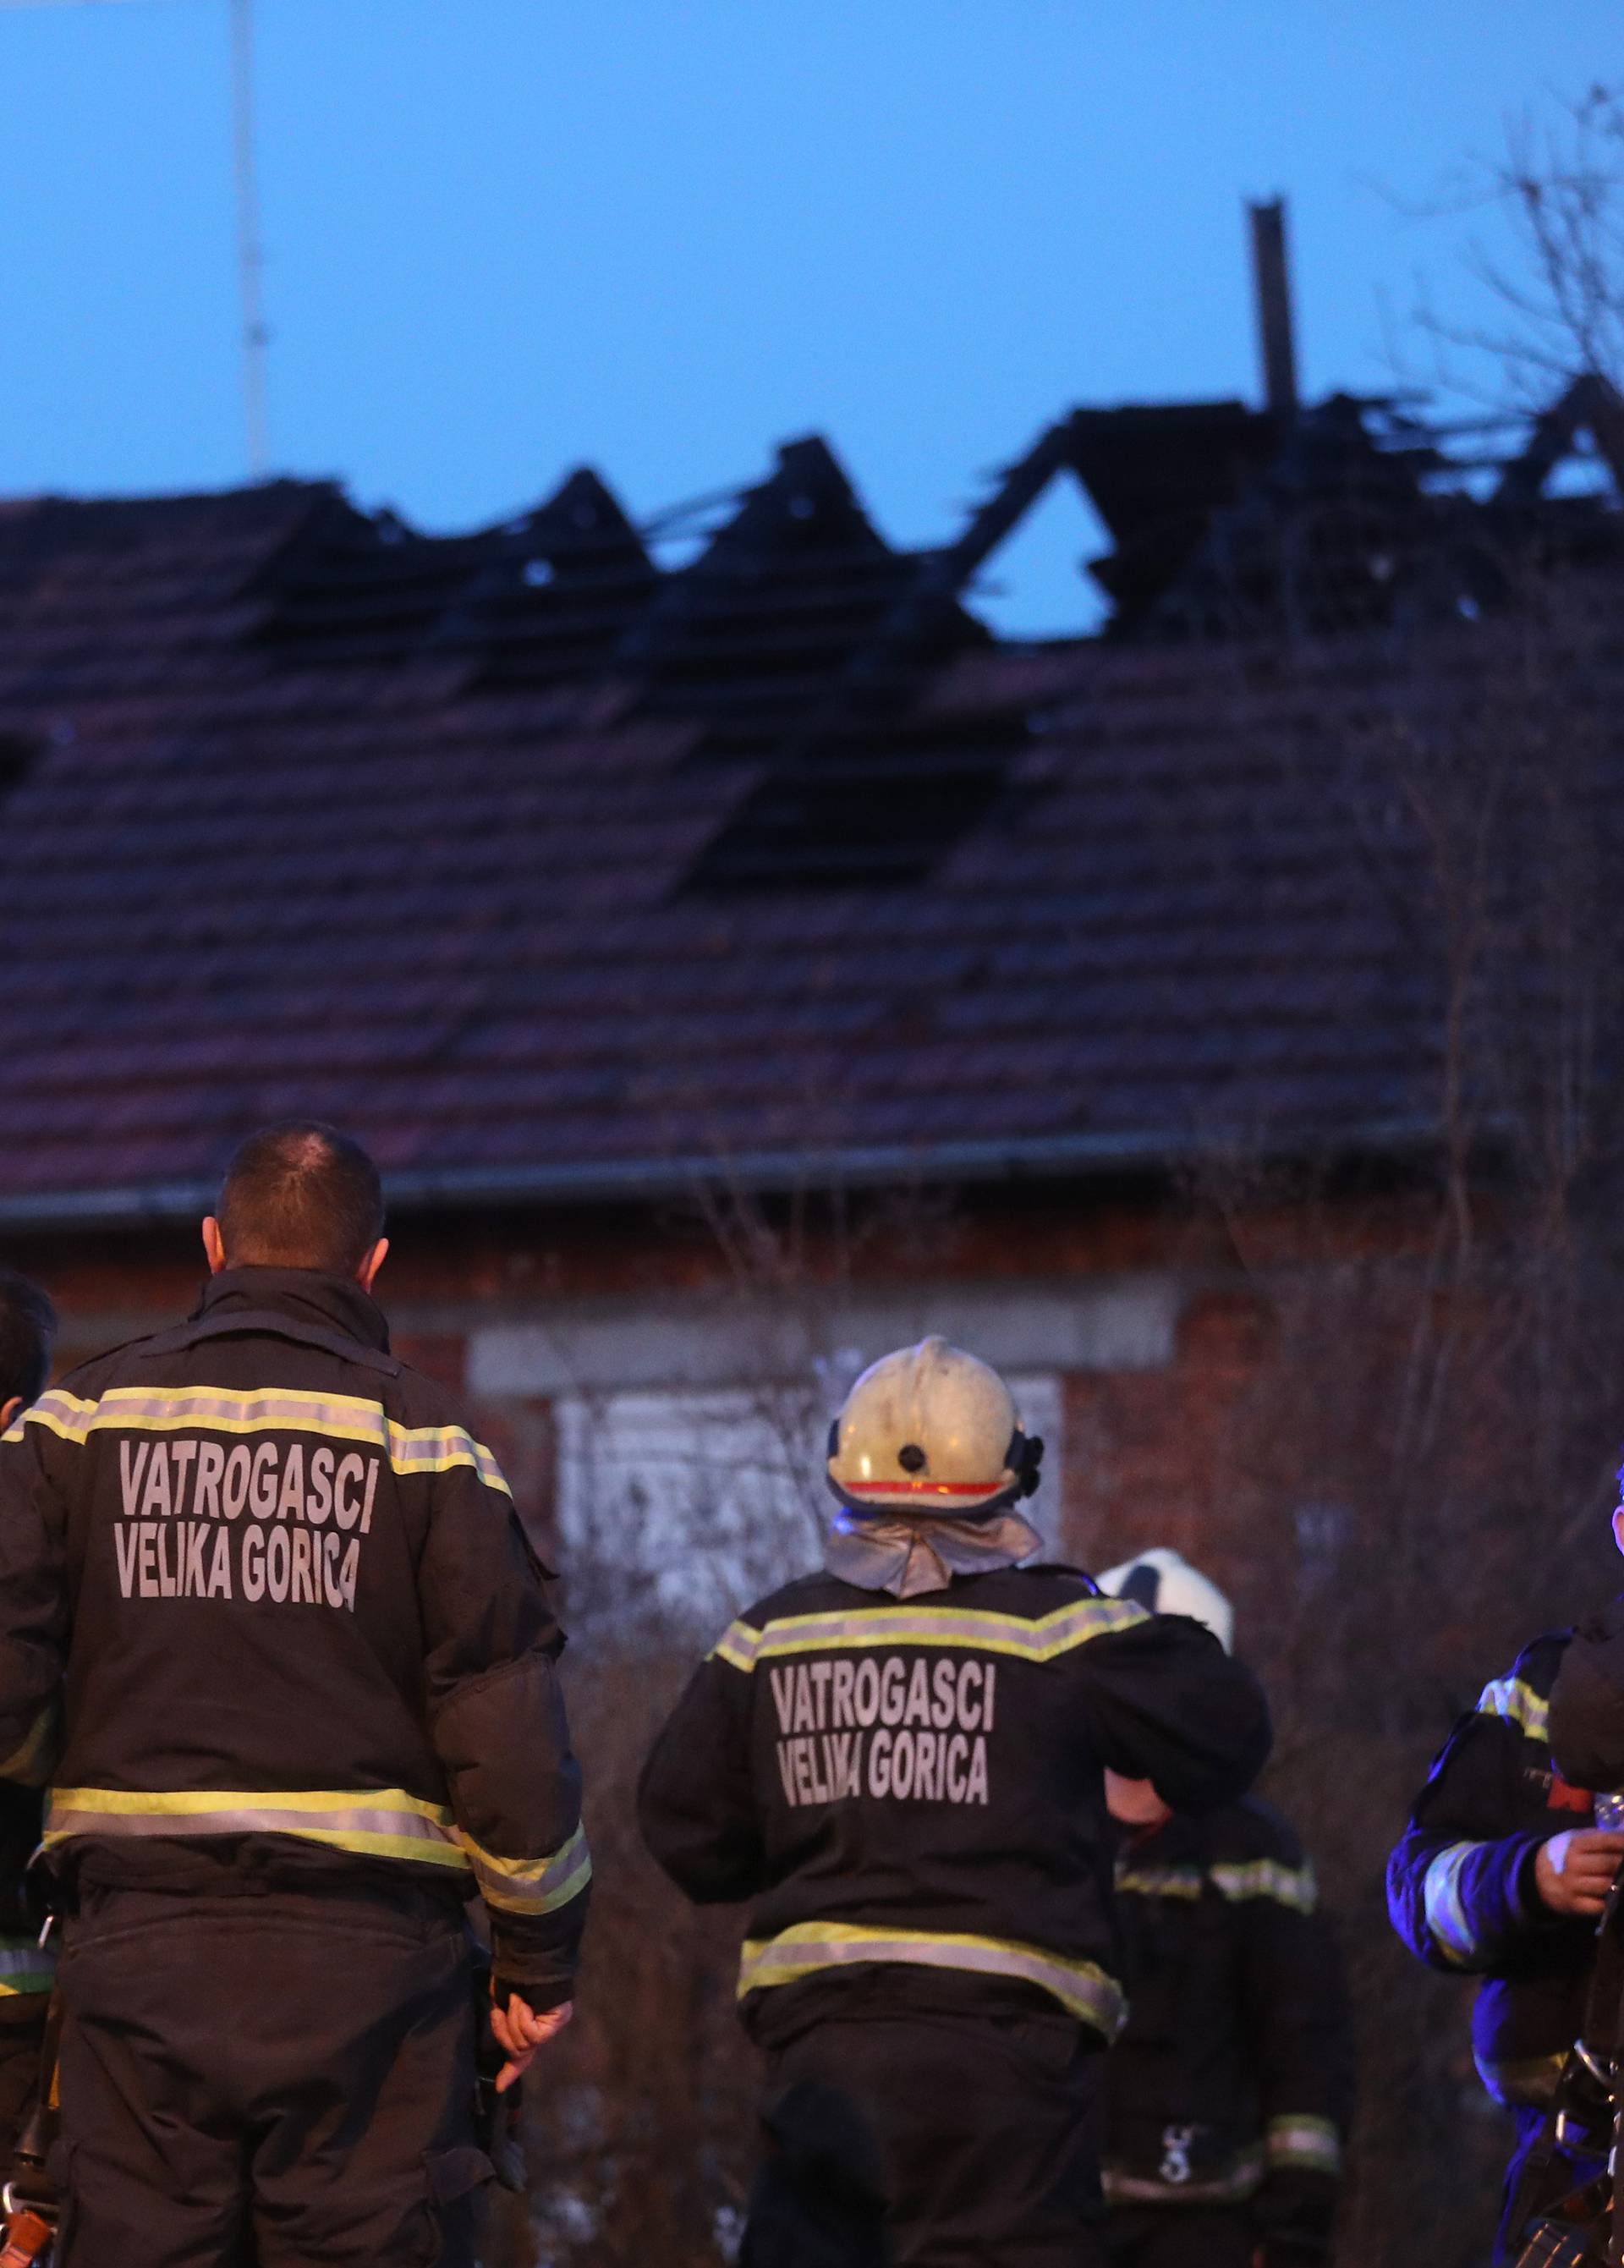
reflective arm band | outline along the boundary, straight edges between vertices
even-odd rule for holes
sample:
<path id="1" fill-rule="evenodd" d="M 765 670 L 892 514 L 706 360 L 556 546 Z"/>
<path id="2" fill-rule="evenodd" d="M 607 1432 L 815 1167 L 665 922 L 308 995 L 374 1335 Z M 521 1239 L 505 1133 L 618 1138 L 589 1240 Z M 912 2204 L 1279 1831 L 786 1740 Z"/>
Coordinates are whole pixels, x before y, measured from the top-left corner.
<path id="1" fill-rule="evenodd" d="M 486 1904 L 502 1912 L 520 1916 L 539 1916 L 559 1910 L 585 1890 L 592 1878 L 592 1865 L 584 1828 L 579 1827 L 556 1852 L 534 1860 L 514 1860 L 495 1856 L 461 1831 L 459 1836 Z"/>
<path id="2" fill-rule="evenodd" d="M 1426 1924 L 1435 1943 L 1450 1964 L 1465 1967 L 1477 1958 L 1481 1948 L 1466 1917 L 1460 1892 L 1460 1874 L 1473 1854 L 1490 1846 L 1485 1842 L 1463 1842 L 1448 1846 L 1429 1863 L 1424 1877 L 1423 1899 Z"/>
<path id="3" fill-rule="evenodd" d="M 1308 2169 L 1336 2178 L 1341 2173 L 1342 2155 L 1340 2134 L 1334 2122 L 1315 2116 L 1291 2114 L 1270 2118 L 1266 2132 L 1266 2151 L 1269 2170 Z"/>
<path id="4" fill-rule="evenodd" d="M 1243 1863 L 1214 1865 L 1209 1869 L 1211 1881 L 1227 1900 L 1234 1902 L 1268 1898 L 1304 1914 L 1313 1913 L 1318 1904 L 1317 1886 L 1312 1864 L 1291 1867 L 1268 1859 Z"/>

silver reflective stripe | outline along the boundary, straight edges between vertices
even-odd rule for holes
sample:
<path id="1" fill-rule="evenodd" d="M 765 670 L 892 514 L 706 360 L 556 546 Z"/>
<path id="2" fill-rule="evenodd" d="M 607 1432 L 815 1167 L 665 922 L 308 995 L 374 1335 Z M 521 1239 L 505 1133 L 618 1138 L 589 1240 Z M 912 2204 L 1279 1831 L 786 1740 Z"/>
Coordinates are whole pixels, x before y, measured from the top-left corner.
<path id="1" fill-rule="evenodd" d="M 462 1869 L 469 1864 L 457 1841 L 451 1812 L 400 1790 L 351 1792 L 134 1792 L 86 1788 L 52 1790 L 48 1808 L 44 1844 L 48 1849 L 76 1837 L 181 1837 L 258 1833 L 287 1835 L 354 1852 Z"/>
<path id="2" fill-rule="evenodd" d="M 400 1476 L 420 1476 L 461 1467 L 472 1468 L 488 1487 L 511 1495 L 492 1453 L 458 1425 L 408 1427 L 387 1418 L 380 1403 L 368 1398 L 273 1388 L 239 1392 L 206 1387 L 113 1388 L 94 1403 L 54 1388 L 19 1417 L 11 1432 L 18 1438 L 26 1424 L 40 1425 L 67 1440 L 83 1444 L 97 1431 L 170 1432 L 189 1428 L 238 1434 L 292 1431 L 358 1443 L 379 1450 Z"/>
<path id="3" fill-rule="evenodd" d="M 1094 1638 L 1127 1629 L 1150 1618 L 1136 1602 L 1091 1597 L 1033 1620 L 991 1611 L 904 1605 L 777 1618 L 759 1630 L 741 1620 L 734 1622 L 713 1651 L 715 1657 L 747 1672 L 764 1658 L 831 1650 L 904 1646 L 972 1648 L 1044 1663 Z"/>
<path id="4" fill-rule="evenodd" d="M 1017 1979 L 1039 1986 L 1111 2041 L 1126 2019 L 1126 2003 L 1119 1985 L 1093 1962 L 1069 1960 L 1020 1943 L 966 1934 L 875 1928 L 852 1925 L 810 1923 L 794 1926 L 770 1940 L 747 1940 L 743 1948 L 738 1990 L 741 1999 L 750 1992 L 791 1983 L 822 1971 L 862 1964 L 896 1963 L 945 1969 Z"/>
<path id="5" fill-rule="evenodd" d="M 563 1906 L 585 1889 L 592 1877 L 592 1865 L 584 1829 L 578 1827 L 559 1851 L 535 1860 L 509 1860 L 487 1852 L 465 1833 L 459 1837 L 487 1904 L 502 1911 L 519 1914 L 544 1914 Z"/>
<path id="6" fill-rule="evenodd" d="M 1479 1954 L 1478 1940 L 1466 1916 L 1459 1889 L 1459 1874 L 1473 1855 L 1488 1845 L 1481 1841 L 1454 1844 L 1438 1854 L 1428 1867 L 1423 1881 L 1423 1901 L 1426 1923 L 1436 1944 L 1452 1965 L 1464 1966 Z"/>
<path id="7" fill-rule="evenodd" d="M 1242 2202 L 1253 2195 L 1261 2185 L 1266 2170 L 1262 2150 L 1253 2147 L 1239 2153 L 1224 2173 L 1202 2180 L 1175 2184 L 1150 2176 L 1132 2173 L 1107 2164 L 1101 2171 L 1105 2194 L 1109 2202 L 1188 2204 Z"/>
<path id="8" fill-rule="evenodd" d="M 1269 2120 L 1266 2132 L 1266 2151 L 1270 2169 L 1289 2167 L 1314 2170 L 1332 2176 L 1341 2175 L 1342 2157 L 1340 2132 L 1334 2122 L 1319 2117 L 1304 2114 L 1283 2114 Z"/>

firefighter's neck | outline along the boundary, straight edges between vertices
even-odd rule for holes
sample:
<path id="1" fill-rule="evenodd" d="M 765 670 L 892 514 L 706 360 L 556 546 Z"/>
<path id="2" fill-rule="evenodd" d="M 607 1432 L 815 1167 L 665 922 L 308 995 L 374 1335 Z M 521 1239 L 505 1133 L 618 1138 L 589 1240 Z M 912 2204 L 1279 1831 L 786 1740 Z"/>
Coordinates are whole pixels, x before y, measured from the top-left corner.
<path id="1" fill-rule="evenodd" d="M 1143 1829 L 1161 1827 L 1172 1817 L 1171 1809 L 1163 1800 L 1150 1781 L 1129 1779 L 1107 1769 L 1105 1775 L 1107 1806 L 1112 1817 L 1125 1825 Z"/>

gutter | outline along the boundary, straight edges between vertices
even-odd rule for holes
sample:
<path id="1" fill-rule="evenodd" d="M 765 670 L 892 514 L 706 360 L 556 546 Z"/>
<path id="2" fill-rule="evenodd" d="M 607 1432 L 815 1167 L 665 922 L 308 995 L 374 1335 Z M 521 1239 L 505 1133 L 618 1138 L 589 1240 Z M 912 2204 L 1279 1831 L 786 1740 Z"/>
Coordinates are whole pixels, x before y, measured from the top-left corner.
<path id="1" fill-rule="evenodd" d="M 392 1212 L 474 1210 L 501 1206 L 670 1201 L 706 1189 L 768 1193 L 812 1188 L 862 1188 L 941 1181 L 1041 1181 L 1130 1170 L 1167 1172 L 1232 1148 L 1260 1161 L 1284 1161 L 1318 1152 L 1414 1150 L 1437 1143 L 1442 1130 L 1434 1117 L 1412 1116 L 1376 1121 L 1290 1140 L 1191 1134 L 1074 1134 L 1010 1141 L 988 1140 L 698 1154 L 685 1157 L 402 1172 L 384 1176 L 385 1201 Z M 213 1176 L 137 1185 L 0 1196 L 0 1228 L 36 1231 L 155 1226 L 196 1220 L 215 1204 L 219 1180 Z"/>

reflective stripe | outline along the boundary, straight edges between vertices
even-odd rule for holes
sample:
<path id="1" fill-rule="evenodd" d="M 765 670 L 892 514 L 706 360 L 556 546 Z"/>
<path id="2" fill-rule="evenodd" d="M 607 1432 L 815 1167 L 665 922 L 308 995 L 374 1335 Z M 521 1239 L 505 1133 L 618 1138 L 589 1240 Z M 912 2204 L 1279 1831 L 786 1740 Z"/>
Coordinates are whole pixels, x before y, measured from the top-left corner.
<path id="1" fill-rule="evenodd" d="M 396 1789 L 368 1791 L 136 1792 L 89 1788 L 62 1788 L 50 1792 L 43 1846 L 50 1849 L 75 1837 L 171 1837 L 265 1833 L 287 1835 L 360 1854 L 414 1861 L 461 1870 L 470 1863 L 456 1840 L 452 1812 Z"/>
<path id="2" fill-rule="evenodd" d="M 85 1402 L 59 1388 L 50 1390 L 18 1418 L 11 1433 L 30 1424 L 41 1425 L 65 1440 L 83 1445 L 96 1431 L 165 1432 L 191 1428 L 239 1434 L 275 1432 L 305 1432 L 369 1445 L 384 1452 L 396 1473 L 405 1477 L 465 1467 L 474 1469 L 485 1484 L 507 1495 L 511 1493 L 492 1453 L 459 1426 L 408 1427 L 388 1418 L 378 1403 L 362 1397 L 273 1389 L 237 1392 L 199 1387 L 111 1388 L 97 1402 Z"/>
<path id="3" fill-rule="evenodd" d="M 1548 1742 L 1548 1703 L 1522 1679 L 1509 1676 L 1490 1682 L 1484 1689 L 1477 1705 L 1477 1713 L 1503 1718 L 1515 1723 L 1528 1738 L 1541 1743 Z"/>
<path id="4" fill-rule="evenodd" d="M 1238 2153 L 1225 2173 L 1202 2180 L 1176 2183 L 1107 2165 L 1101 2170 L 1106 2199 L 1113 2203 L 1232 2203 L 1244 2201 L 1253 2196 L 1262 2184 L 1265 2170 L 1264 2153 L 1254 2146 Z"/>
<path id="5" fill-rule="evenodd" d="M 35 1996 L 48 1993 L 55 1984 L 57 1956 L 55 1947 L 42 1948 L 33 1938 L 0 1936 L 0 1998 Z"/>
<path id="6" fill-rule="evenodd" d="M 1569 2050 L 1556 2050 L 1542 2057 L 1501 2061 L 1475 2057 L 1476 2067 L 1486 2089 L 1498 2101 L 1509 2108 L 1548 2107 L 1569 2058 Z"/>
<path id="7" fill-rule="evenodd" d="M 532 1860 L 507 1860 L 486 1851 L 464 1832 L 458 1835 L 487 1904 L 506 1912 L 537 1915 L 556 1911 L 584 1889 L 592 1877 L 592 1866 L 584 1829 L 579 1827 L 558 1851 L 544 1858 Z"/>
<path id="8" fill-rule="evenodd" d="M 1450 1845 L 1431 1861 L 1424 1876 L 1423 1898 L 1426 1923 L 1436 1944 L 1452 1965 L 1466 1965 L 1479 1954 L 1479 1943 L 1464 1911 L 1459 1881 L 1462 1869 L 1474 1853 L 1489 1846 L 1486 1842 L 1464 1842 Z"/>
<path id="9" fill-rule="evenodd" d="M 1342 2157 L 1340 2132 L 1334 2122 L 1316 2116 L 1290 2114 L 1270 2118 L 1266 2132 L 1266 2154 L 1271 2170 L 1289 2167 L 1310 2169 L 1334 2176 L 1341 2174 Z"/>
<path id="10" fill-rule="evenodd" d="M 1195 1866 L 1172 1866 L 1138 1869 L 1125 1868 L 1120 1863 L 1113 1884 L 1118 1894 L 1193 1899 L 1201 1897 L 1204 1881 L 1202 1871 Z"/>
<path id="11" fill-rule="evenodd" d="M 1209 1870 L 1210 1878 L 1224 1897 L 1232 1902 L 1258 1898 L 1270 1898 L 1300 1913 L 1312 1913 L 1318 1904 L 1316 1878 L 1311 1863 L 1294 1868 L 1271 1859 L 1260 1859 L 1245 1863 L 1213 1865 Z"/>
<path id="12" fill-rule="evenodd" d="M 1111 2041 L 1120 2029 L 1128 2014 L 1123 1995 L 1116 1983 L 1092 1962 L 1069 1960 L 1019 1943 L 971 1935 L 813 1922 L 794 1926 L 770 1940 L 746 1940 L 742 1952 L 738 1992 L 740 1999 L 752 1992 L 790 1984 L 820 1971 L 860 1964 L 901 1963 L 1010 1977 L 1038 1985 Z"/>
<path id="13" fill-rule="evenodd" d="M 49 1993 L 55 1983 L 57 1956 L 55 1948 L 41 1948 L 33 1939 L 0 1935 L 0 1998 L 34 1996 Z"/>
<path id="14" fill-rule="evenodd" d="M 18 1782 L 26 1786 L 40 1786 L 48 1779 L 56 1749 L 59 1723 L 59 1705 L 54 1701 L 46 1705 L 18 1747 L 0 1762 L 0 1778 Z"/>
<path id="15" fill-rule="evenodd" d="M 1133 1602 L 1091 1597 L 1034 1620 L 988 1611 L 904 1605 L 778 1618 L 759 1630 L 742 1621 L 733 1622 L 712 1655 L 746 1673 L 765 1657 L 837 1649 L 904 1646 L 974 1648 L 1044 1663 L 1093 1638 L 1127 1629 L 1149 1619 L 1146 1610 Z"/>

